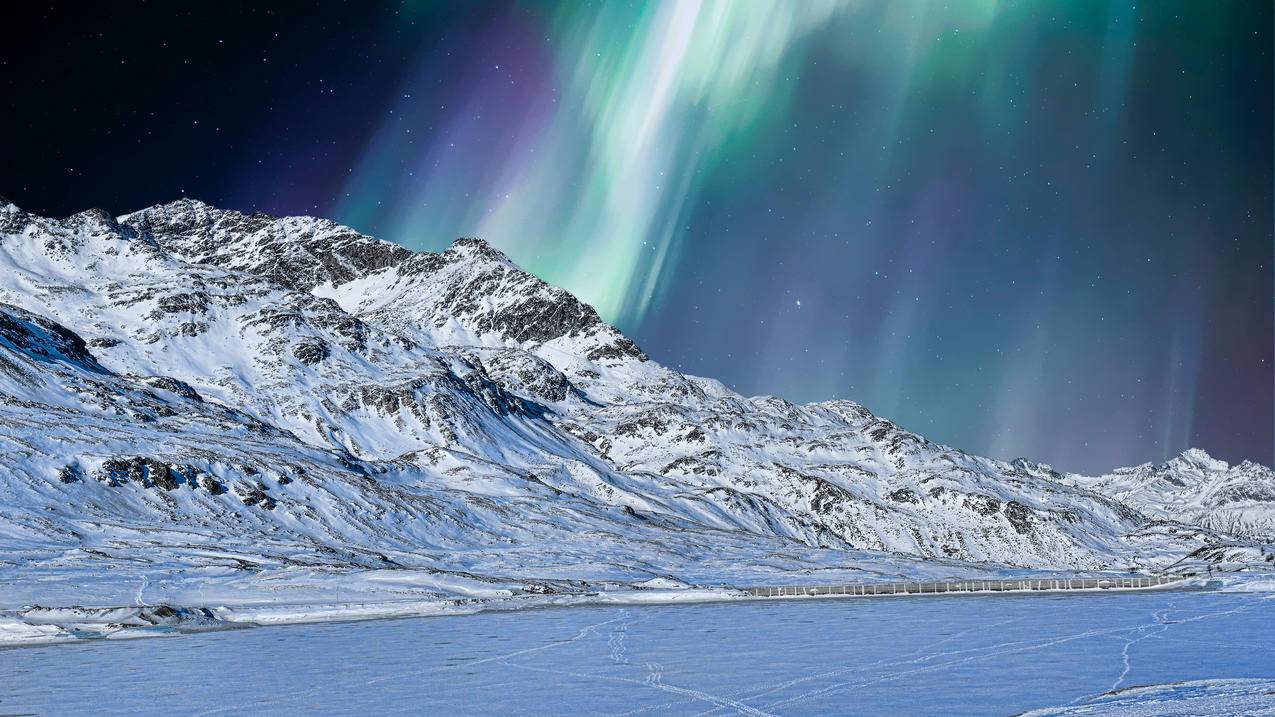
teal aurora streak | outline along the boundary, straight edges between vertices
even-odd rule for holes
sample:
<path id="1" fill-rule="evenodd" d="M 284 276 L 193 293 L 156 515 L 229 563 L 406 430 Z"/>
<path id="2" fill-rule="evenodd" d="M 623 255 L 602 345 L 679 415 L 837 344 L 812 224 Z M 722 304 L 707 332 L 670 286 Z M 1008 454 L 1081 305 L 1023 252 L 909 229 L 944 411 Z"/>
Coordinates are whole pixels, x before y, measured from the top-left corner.
<path id="1" fill-rule="evenodd" d="M 715 376 L 748 393 L 775 393 L 803 401 L 845 396 L 943 442 L 1003 457 L 1024 454 L 1083 470 L 1160 458 L 1195 444 L 1231 458 L 1271 459 L 1271 12 L 1268 4 L 835 0 L 524 4 L 502 9 L 464 44 L 424 41 L 333 207 L 337 219 L 415 248 L 439 248 L 458 235 L 482 235 L 533 272 L 580 295 L 659 359 L 693 373 Z M 397 12 L 395 32 L 409 32 L 435 5 Z M 1233 281 L 1252 285 L 1238 304 L 1220 289 Z"/>

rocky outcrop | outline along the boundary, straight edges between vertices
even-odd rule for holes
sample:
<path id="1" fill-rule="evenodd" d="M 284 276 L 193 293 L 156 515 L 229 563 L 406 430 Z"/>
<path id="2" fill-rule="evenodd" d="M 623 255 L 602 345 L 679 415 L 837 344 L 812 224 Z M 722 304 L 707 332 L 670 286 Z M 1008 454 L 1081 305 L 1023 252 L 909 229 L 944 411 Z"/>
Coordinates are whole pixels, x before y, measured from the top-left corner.
<path id="1" fill-rule="evenodd" d="M 933 443 L 848 400 L 800 406 L 776 397 L 743 397 L 708 379 L 686 376 L 660 365 L 568 292 L 545 284 L 480 239 L 461 239 L 442 252 L 413 252 L 321 219 L 242 214 L 185 200 L 114 219 L 94 211 L 60 221 L 0 208 L 0 476 L 7 497 L 29 507 L 22 530 L 74 542 L 83 522 L 108 523 L 135 537 L 160 528 L 217 544 L 233 541 L 287 560 L 385 566 L 389 555 L 427 556 L 433 566 L 468 551 L 531 550 L 571 563 L 602 550 L 631 565 L 708 559 L 704 546 L 731 544 L 756 557 L 811 549 L 876 551 L 883 555 L 1040 567 L 1088 568 L 1169 565 L 1204 546 L 1260 536 L 1275 492 L 1269 469 L 1249 462 L 1233 468 L 1198 453 L 1097 478 L 1065 475 L 1037 462 L 991 460 Z"/>

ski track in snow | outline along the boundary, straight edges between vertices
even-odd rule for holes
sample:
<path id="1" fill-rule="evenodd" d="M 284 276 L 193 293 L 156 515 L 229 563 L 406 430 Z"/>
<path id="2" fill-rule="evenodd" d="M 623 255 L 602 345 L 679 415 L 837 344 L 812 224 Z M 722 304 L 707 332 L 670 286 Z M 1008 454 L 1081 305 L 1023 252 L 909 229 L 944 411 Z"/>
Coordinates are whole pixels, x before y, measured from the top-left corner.
<path id="1" fill-rule="evenodd" d="M 663 666 L 657 662 L 647 662 L 643 664 L 647 675 L 641 680 L 597 673 L 590 673 L 568 670 L 560 670 L 513 661 L 512 659 L 534 652 L 575 643 L 593 635 L 604 625 L 619 623 L 609 635 L 606 645 L 609 660 L 616 666 L 627 666 L 630 662 L 627 656 L 626 641 L 633 611 L 624 608 L 615 618 L 588 626 L 571 638 L 498 656 L 465 662 L 456 667 L 466 667 L 487 662 L 499 662 L 513 668 L 589 680 L 618 681 L 642 685 L 665 692 L 684 696 L 693 700 L 707 702 L 719 708 L 730 710 L 749 717 L 777 717 L 772 714 L 722 695 L 665 683 L 663 679 Z"/>
<path id="2" fill-rule="evenodd" d="M 1155 666 L 1138 672 L 1138 644 L 1153 640 L 1173 640 L 1178 625 L 1209 623 L 1200 634 L 1211 634 L 1213 621 L 1267 607 L 1269 598 L 1256 598 L 1226 609 L 1196 608 L 1192 596 L 1172 596 L 1143 611 L 1143 619 L 1135 623 L 1126 610 L 1112 611 L 1125 623 L 957 649 L 941 649 L 979 632 L 1032 634 L 1035 613 L 977 623 L 955 623 L 953 633 L 925 641 L 914 639 L 910 650 L 903 641 L 896 657 L 804 674 L 765 685 L 755 679 L 721 680 L 735 689 L 713 689 L 713 670 L 727 669 L 733 662 L 707 666 L 687 657 L 696 638 L 665 644 L 665 630 L 678 628 L 663 619 L 644 629 L 657 610 L 622 608 L 610 609 L 608 619 L 567 626 L 540 644 L 484 657 L 366 679 L 338 674 L 316 694 L 312 684 L 259 693 L 227 704 L 223 694 L 218 704 L 189 712 L 194 715 L 252 714 L 304 709 L 328 693 L 357 694 L 363 689 L 390 697 L 428 688 L 449 671 L 486 664 L 491 667 L 480 673 L 482 684 L 500 684 L 503 670 L 531 672 L 545 676 L 544 688 L 581 695 L 624 695 L 618 689 L 659 692 L 658 702 L 623 711 L 598 711 L 611 716 L 674 712 L 704 717 L 732 714 L 760 717 L 800 713 L 860 697 L 853 692 L 867 686 L 945 671 L 969 663 L 1044 650 L 1052 646 L 1080 642 L 1067 654 L 1089 661 L 1118 663 L 1120 667 L 1105 678 L 1100 670 L 1087 672 L 1086 685 L 1113 684 L 1105 691 L 1070 701 L 1070 705 L 1102 704 L 1111 691 L 1127 685 L 1130 678 L 1155 676 Z M 771 658 L 765 645 L 746 646 L 741 653 L 737 645 L 723 645 L 721 655 L 738 656 L 755 668 Z M 852 629 L 831 646 L 849 650 L 870 647 L 871 637 Z M 943 678 L 925 677 L 900 684 L 910 686 L 945 683 Z M 421 713 L 401 703 L 381 712 Z M 398 682 L 386 691 L 374 689 L 387 681 Z M 820 664 L 815 653 L 805 652 L 805 658 Z M 505 629 L 490 636 L 517 636 Z M 1003 630 L 998 628 L 1029 621 L 1027 625 Z M 799 692 L 775 695 L 798 686 Z M 828 697 L 850 692 L 830 703 Z M 933 633 L 918 630 L 916 638 Z M 978 617 L 991 617 L 993 613 L 979 612 Z M 864 692 L 864 700 L 879 691 Z M 986 669 L 999 671 L 999 662 Z M 683 674 L 693 685 L 677 679 Z M 832 683 L 811 685 L 832 678 Z M 942 617 L 934 626 L 942 630 Z M 852 672 L 848 679 L 835 679 Z"/>
<path id="3" fill-rule="evenodd" d="M 910 654 L 926 653 L 909 659 L 895 658 L 880 660 L 871 663 L 815 673 L 758 688 L 727 694 L 731 699 L 749 701 L 799 685 L 852 672 L 866 672 L 875 668 L 921 665 L 917 668 L 886 673 L 861 681 L 836 683 L 763 705 L 768 710 L 847 690 L 927 672 L 939 671 L 959 665 L 1021 652 L 1028 652 L 1082 639 L 1112 636 L 1122 641 L 1121 660 L 1122 669 L 1110 689 L 1114 689 L 1122 683 L 1132 669 L 1131 648 L 1139 641 L 1154 638 L 1158 639 L 1174 625 L 1221 617 L 1254 609 L 1260 606 L 1260 601 L 1229 610 L 1217 611 L 1171 620 L 1170 614 L 1180 609 L 1177 601 L 1170 601 L 1169 607 L 1155 610 L 1149 623 L 1092 630 L 1074 634 L 1054 637 L 1042 641 L 1020 640 L 959 650 L 932 652 L 934 648 L 974 632 L 982 632 L 1025 619 L 1021 617 L 966 629 L 915 650 Z M 674 706 L 683 702 L 669 702 L 613 714 L 609 717 L 629 717 Z M 720 713 L 722 708 L 716 707 L 696 714 L 692 717 L 709 717 Z M 1083 695 L 1072 703 L 1093 699 L 1094 695 Z M 931 665 L 924 664 L 944 658 L 958 658 Z M 1132 608 L 1118 608 L 1122 611 L 1144 613 L 1145 611 Z M 1271 646 L 1262 646 L 1266 649 L 1275 651 Z"/>
<path id="4" fill-rule="evenodd" d="M 625 608 L 617 618 L 590 626 L 573 638 L 537 648 L 518 651 L 482 661 L 498 661 L 512 668 L 593 681 L 619 682 L 643 686 L 711 704 L 720 709 L 727 709 L 749 717 L 773 717 L 777 716 L 726 696 L 665 683 L 663 679 L 663 665 L 657 662 L 643 662 L 645 676 L 641 679 L 599 673 L 556 669 L 512 661 L 511 659 L 540 649 L 573 643 L 591 634 L 604 625 L 620 622 L 608 638 L 606 646 L 611 664 L 625 668 L 631 663 L 626 654 L 625 639 L 628 634 L 630 611 Z M 464 665 L 477 664 L 474 660 Z"/>
<path id="5" fill-rule="evenodd" d="M 420 676 L 429 673 L 495 662 L 502 662 L 519 656 L 547 650 L 580 641 L 590 636 L 598 629 L 607 625 L 623 620 L 625 616 L 618 616 L 604 621 L 586 626 L 570 638 L 546 643 L 542 645 L 523 649 L 501 655 L 465 661 L 452 665 L 440 666 L 420 671 L 415 671 L 379 677 L 366 682 L 368 686 L 383 682 Z"/>
<path id="6" fill-rule="evenodd" d="M 492 657 L 469 660 L 452 665 L 437 666 L 422 670 L 416 670 L 385 675 L 367 680 L 362 684 L 368 687 L 390 681 L 398 681 L 421 677 L 429 674 L 494 662 L 501 662 L 512 667 L 528 667 L 507 662 L 510 658 L 551 649 L 583 640 L 593 634 L 597 629 L 624 619 L 625 614 L 610 619 L 585 626 L 571 637 Z M 235 711 L 250 707 L 255 708 L 270 705 L 281 705 L 289 703 L 293 698 L 302 697 L 312 694 L 312 689 L 303 687 L 288 692 L 282 697 L 263 702 L 258 701 L 244 704 L 227 705 L 191 714 L 199 717 Z M 572 676 L 587 676 L 580 673 Z"/>
<path id="7" fill-rule="evenodd" d="M 630 623 L 624 623 L 616 627 L 607 643 L 610 649 L 610 659 L 616 663 L 628 663 L 628 659 L 626 655 L 625 639 L 628 627 Z M 626 609 L 621 612 L 623 617 L 627 617 L 630 611 Z"/>
<path id="8" fill-rule="evenodd" d="M 794 686 L 851 672 L 899 663 L 900 658 L 888 658 L 866 664 L 825 671 L 791 679 L 782 682 L 759 686 L 739 692 L 736 696 L 740 696 L 744 699 L 753 700 Z M 911 651 L 908 656 L 923 653 L 928 653 L 934 648 L 960 638 L 973 632 L 983 631 L 1022 621 L 1023 616 L 1011 619 L 965 629 Z M 719 711 L 715 709 L 698 713 L 692 717 L 706 717 L 715 714 Z M 634 711 L 623 715 L 635 714 L 640 711 Z M 662 706 L 670 706 L 676 703 L 670 703 Z"/>
<path id="9" fill-rule="evenodd" d="M 1122 671 L 1107 689 L 1108 693 L 1114 691 L 1122 684 L 1132 668 L 1131 651 L 1133 646 L 1141 641 L 1157 637 L 1168 629 L 1169 625 L 1165 622 L 1167 613 L 1172 611 L 1171 607 L 1153 612 L 1154 622 L 1138 627 L 1134 631 L 1139 634 L 1136 638 L 1122 637 L 1124 643 L 1121 651 Z M 1070 705 L 1087 699 L 1082 697 L 1072 701 Z"/>
<path id="10" fill-rule="evenodd" d="M 972 652 L 986 653 L 969 656 L 935 665 L 888 673 L 873 679 L 852 683 L 839 683 L 764 705 L 768 708 L 784 706 L 831 694 L 918 674 L 946 669 L 958 665 L 1013 654 L 1038 650 L 1064 643 L 1100 636 L 1116 635 L 1145 630 L 1148 625 L 1136 625 L 1127 627 L 1098 629 L 1061 637 L 1051 638 L 1041 642 L 1027 641 L 1014 641 L 978 648 L 940 653 L 905 662 L 900 664 L 913 664 L 943 657 L 952 657 Z M 1171 622 L 1166 626 L 1214 618 L 1249 611 L 1259 606 L 1260 600 L 1254 603 L 1229 610 L 1207 613 Z M 1128 650 L 1128 640 L 1124 648 Z"/>

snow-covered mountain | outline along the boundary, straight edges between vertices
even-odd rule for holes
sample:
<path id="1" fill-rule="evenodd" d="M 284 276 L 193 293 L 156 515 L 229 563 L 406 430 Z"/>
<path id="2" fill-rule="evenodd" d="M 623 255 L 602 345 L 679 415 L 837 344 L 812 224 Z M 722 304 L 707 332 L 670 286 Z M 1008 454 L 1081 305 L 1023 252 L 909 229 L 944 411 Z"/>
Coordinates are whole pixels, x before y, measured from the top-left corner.
<path id="1" fill-rule="evenodd" d="M 775 397 L 741 397 L 719 383 L 662 367 L 567 291 L 547 285 L 480 240 L 463 238 L 441 253 L 413 252 L 322 219 L 247 215 L 184 199 L 117 218 L 95 209 L 61 220 L 35 216 L 0 200 L 0 563 L 10 580 L 0 594 L 57 602 L 112 592 L 129 580 L 174 595 L 283 576 L 363 574 L 449 595 L 561 590 L 610 582 L 637 585 L 652 579 L 697 583 L 789 581 L 800 571 L 964 572 L 979 564 L 1040 569 L 1163 568 L 1205 548 L 1271 536 L 1272 471 L 1249 462 L 1231 469 L 1193 451 L 1163 466 L 1125 469 L 1097 478 L 1061 475 L 1038 463 L 986 459 L 930 442 L 846 400 L 798 406 Z"/>
<path id="2" fill-rule="evenodd" d="M 1275 473 L 1269 468 L 1248 460 L 1234 466 L 1213 458 L 1200 449 L 1191 449 L 1162 464 L 1148 463 L 1134 467 L 1118 469 L 1109 474 L 1095 477 L 1072 475 L 1064 477 L 1066 482 L 1110 496 L 1152 517 L 1195 524 L 1229 535 L 1275 543 Z"/>

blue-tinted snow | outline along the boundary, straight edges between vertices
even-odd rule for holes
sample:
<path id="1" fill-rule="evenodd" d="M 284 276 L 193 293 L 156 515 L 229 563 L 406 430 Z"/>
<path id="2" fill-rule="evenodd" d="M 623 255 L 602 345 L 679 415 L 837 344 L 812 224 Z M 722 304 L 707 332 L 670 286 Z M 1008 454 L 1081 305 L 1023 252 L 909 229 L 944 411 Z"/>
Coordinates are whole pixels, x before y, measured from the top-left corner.
<path id="1" fill-rule="evenodd" d="M 1150 592 L 1114 595 L 995 596 L 754 602 L 668 606 L 551 609 L 454 617 L 282 626 L 141 640 L 108 640 L 0 651 L 0 713 L 133 715 L 144 714 L 236 715 L 439 714 L 759 715 L 764 714 L 1011 714 L 1030 709 L 1087 704 L 1111 689 L 1209 679 L 1230 700 L 1239 688 L 1247 711 L 1275 702 L 1275 683 L 1221 683 L 1216 680 L 1275 679 L 1275 599 L 1265 593 Z M 1207 713 L 1208 694 L 1185 688 L 1147 693 L 1167 704 L 1183 695 L 1201 700 L 1190 709 Z M 1217 715 L 1229 712 L 1225 699 L 1213 702 Z"/>
<path id="2" fill-rule="evenodd" d="M 1275 679 L 1216 679 L 1179 682 L 1160 685 L 1140 686 L 1116 691 L 1082 703 L 1028 712 L 1023 717 L 1199 717 L 1203 715 L 1223 715 L 1227 717 L 1270 717 L 1275 714 Z"/>

